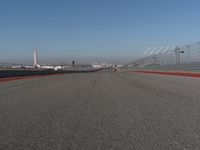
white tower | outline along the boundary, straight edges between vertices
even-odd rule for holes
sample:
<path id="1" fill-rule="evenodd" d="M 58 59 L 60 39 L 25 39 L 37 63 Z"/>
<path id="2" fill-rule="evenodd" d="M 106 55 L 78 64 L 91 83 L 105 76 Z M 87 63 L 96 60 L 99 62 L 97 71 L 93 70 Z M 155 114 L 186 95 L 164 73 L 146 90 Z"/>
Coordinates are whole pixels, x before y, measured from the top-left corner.
<path id="1" fill-rule="evenodd" d="M 38 66 L 38 49 L 33 49 L 34 63 L 34 67 L 37 68 Z"/>

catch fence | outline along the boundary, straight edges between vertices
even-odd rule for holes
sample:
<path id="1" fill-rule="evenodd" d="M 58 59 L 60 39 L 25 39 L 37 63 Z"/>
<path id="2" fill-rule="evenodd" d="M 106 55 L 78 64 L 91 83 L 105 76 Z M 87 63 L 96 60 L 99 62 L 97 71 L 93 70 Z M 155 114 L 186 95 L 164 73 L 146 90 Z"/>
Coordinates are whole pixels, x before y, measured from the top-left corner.
<path id="1" fill-rule="evenodd" d="M 194 42 L 194 43 L 187 45 L 170 47 L 154 48 L 148 48 L 145 52 L 145 56 L 142 58 L 128 65 L 129 68 L 140 69 L 157 69 L 161 70 L 162 69 L 167 70 L 165 69 L 174 70 L 191 70 L 200 71 L 200 42 Z"/>

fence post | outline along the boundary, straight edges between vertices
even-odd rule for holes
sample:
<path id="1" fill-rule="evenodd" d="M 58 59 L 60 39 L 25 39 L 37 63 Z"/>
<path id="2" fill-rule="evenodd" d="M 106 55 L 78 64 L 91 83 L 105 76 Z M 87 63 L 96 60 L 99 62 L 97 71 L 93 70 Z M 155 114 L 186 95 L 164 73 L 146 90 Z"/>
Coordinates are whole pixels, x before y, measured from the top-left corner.
<path id="1" fill-rule="evenodd" d="M 190 46 L 188 45 L 186 45 L 188 53 L 188 63 L 189 65 L 191 61 L 190 60 Z"/>
<path id="2" fill-rule="evenodd" d="M 199 63 L 200 61 L 200 46 L 199 48 Z M 200 41 L 198 41 L 199 47 L 200 45 Z"/>

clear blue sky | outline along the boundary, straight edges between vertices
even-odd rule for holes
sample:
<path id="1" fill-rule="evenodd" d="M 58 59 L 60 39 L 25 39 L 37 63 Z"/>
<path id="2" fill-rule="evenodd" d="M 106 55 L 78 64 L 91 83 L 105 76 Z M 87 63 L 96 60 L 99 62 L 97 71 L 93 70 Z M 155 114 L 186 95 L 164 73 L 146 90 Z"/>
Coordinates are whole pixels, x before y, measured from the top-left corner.
<path id="1" fill-rule="evenodd" d="M 168 46 L 181 45 L 200 40 L 200 0 L 0 0 L 0 62 L 5 61 L 24 61 L 32 57 L 32 48 L 39 48 L 41 57 L 51 60 L 56 59 L 87 58 L 111 58 L 116 59 L 121 57 L 121 59 L 139 56 L 143 54 L 144 47 L 161 46 Z"/>

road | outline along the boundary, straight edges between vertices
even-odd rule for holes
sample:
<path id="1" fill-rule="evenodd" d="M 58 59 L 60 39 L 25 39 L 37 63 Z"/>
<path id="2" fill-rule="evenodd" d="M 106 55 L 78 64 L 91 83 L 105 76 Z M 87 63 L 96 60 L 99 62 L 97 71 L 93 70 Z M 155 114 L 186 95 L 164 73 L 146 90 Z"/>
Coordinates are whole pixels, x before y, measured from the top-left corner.
<path id="1" fill-rule="evenodd" d="M 124 72 L 115 73 L 107 71 L 100 72 L 58 75 L 41 78 L 13 81 L 0 84 L 0 150 L 172 150 L 200 150 L 200 80 L 191 78 L 183 77 L 166 76 L 136 73 Z"/>

